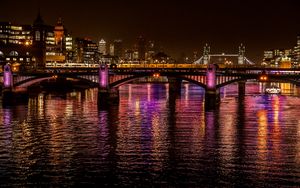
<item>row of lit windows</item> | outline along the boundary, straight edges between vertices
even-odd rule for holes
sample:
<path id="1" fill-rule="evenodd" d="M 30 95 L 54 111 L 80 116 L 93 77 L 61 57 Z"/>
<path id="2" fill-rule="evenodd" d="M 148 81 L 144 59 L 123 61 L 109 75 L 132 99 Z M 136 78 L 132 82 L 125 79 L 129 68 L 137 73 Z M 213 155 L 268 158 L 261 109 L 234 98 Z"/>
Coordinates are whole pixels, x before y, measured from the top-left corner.
<path id="1" fill-rule="evenodd" d="M 96 53 L 94 52 L 85 51 L 84 54 L 88 54 L 93 55 Z"/>
<path id="2" fill-rule="evenodd" d="M 0 30 L 0 33 L 9 33 L 9 30 Z"/>
<path id="3" fill-rule="evenodd" d="M 8 38 L 8 35 L 2 34 L 0 34 L 0 38 Z"/>
<path id="4" fill-rule="evenodd" d="M 10 28 L 10 26 L 5 25 L 7 26 L 0 25 L 0 28 Z"/>
<path id="5" fill-rule="evenodd" d="M 30 62 L 31 58 L 18 58 L 20 59 L 16 58 L 6 58 L 6 61 L 22 61 L 26 60 L 26 62 Z M 35 61 L 34 57 L 33 59 L 32 57 L 32 61 Z"/>
<path id="6" fill-rule="evenodd" d="M 22 27 L 20 26 L 11 26 L 11 28 L 12 30 L 16 30 L 21 31 L 22 29 Z"/>

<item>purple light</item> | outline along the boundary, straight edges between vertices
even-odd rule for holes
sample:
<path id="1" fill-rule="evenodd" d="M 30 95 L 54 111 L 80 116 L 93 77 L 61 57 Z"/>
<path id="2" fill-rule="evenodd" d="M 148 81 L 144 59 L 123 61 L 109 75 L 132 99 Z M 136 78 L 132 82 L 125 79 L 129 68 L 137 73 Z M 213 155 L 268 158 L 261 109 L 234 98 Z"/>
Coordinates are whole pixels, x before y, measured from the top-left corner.
<path id="1" fill-rule="evenodd" d="M 105 66 L 101 65 L 99 68 L 99 80 L 100 88 L 108 88 L 108 70 L 107 66 L 103 65 Z"/>
<path id="2" fill-rule="evenodd" d="M 215 65 L 211 64 L 208 66 L 207 73 L 207 88 L 210 89 L 215 89 L 216 87 L 216 75 L 215 73 L 216 69 Z"/>
<path id="3" fill-rule="evenodd" d="M 4 66 L 4 78 L 3 76 L 4 83 L 4 87 L 8 88 L 13 87 L 13 77 L 10 66 L 7 64 Z"/>

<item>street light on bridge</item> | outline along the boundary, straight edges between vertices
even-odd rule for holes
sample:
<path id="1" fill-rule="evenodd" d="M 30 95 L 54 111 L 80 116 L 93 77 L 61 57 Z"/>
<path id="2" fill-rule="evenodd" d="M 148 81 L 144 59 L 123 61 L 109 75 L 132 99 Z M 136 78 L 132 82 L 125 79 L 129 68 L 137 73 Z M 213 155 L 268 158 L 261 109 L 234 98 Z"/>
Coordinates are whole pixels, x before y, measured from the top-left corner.
<path id="1" fill-rule="evenodd" d="M 268 80 L 268 76 L 264 74 L 262 75 L 260 75 L 259 80 L 262 81 L 267 81 Z"/>

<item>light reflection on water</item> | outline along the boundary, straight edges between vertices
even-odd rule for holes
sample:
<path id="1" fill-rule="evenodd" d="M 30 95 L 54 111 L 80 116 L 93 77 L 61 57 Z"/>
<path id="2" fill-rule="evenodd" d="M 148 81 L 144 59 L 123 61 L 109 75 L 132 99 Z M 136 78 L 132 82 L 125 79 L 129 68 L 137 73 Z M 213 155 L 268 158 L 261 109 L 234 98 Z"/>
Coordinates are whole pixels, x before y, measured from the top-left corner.
<path id="1" fill-rule="evenodd" d="M 34 98 L 30 99 L 28 105 L 22 105 L 0 109 L 0 181 L 2 185 L 15 186 L 75 186 L 79 185 L 132 186 L 219 186 L 273 187 L 288 186 L 300 186 L 300 133 L 299 112 L 300 99 L 297 95 L 299 89 L 293 85 L 284 85 L 283 95 L 268 95 L 260 94 L 264 85 L 251 83 L 246 84 L 246 96 L 237 96 L 237 85 L 231 85 L 221 89 L 221 103 L 217 111 L 205 112 L 204 107 L 204 90 L 195 85 L 183 83 L 180 97 L 169 93 L 169 84 L 130 84 L 120 87 L 120 104 L 112 105 L 107 110 L 97 109 L 97 89 L 90 89 L 83 92 L 74 92 L 66 94 L 49 94 L 41 93 Z"/>

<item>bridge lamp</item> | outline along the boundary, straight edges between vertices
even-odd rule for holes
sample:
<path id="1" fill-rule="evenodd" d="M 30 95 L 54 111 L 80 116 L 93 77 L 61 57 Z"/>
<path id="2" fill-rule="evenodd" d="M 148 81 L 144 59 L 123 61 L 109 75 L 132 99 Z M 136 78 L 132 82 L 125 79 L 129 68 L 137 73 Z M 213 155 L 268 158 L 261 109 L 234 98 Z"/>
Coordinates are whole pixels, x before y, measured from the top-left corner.
<path id="1" fill-rule="evenodd" d="M 154 73 L 153 76 L 153 77 L 157 78 L 160 77 L 160 74 L 158 73 Z"/>
<path id="2" fill-rule="evenodd" d="M 268 76 L 266 75 L 261 75 L 259 78 L 260 81 L 267 81 L 268 80 Z"/>

